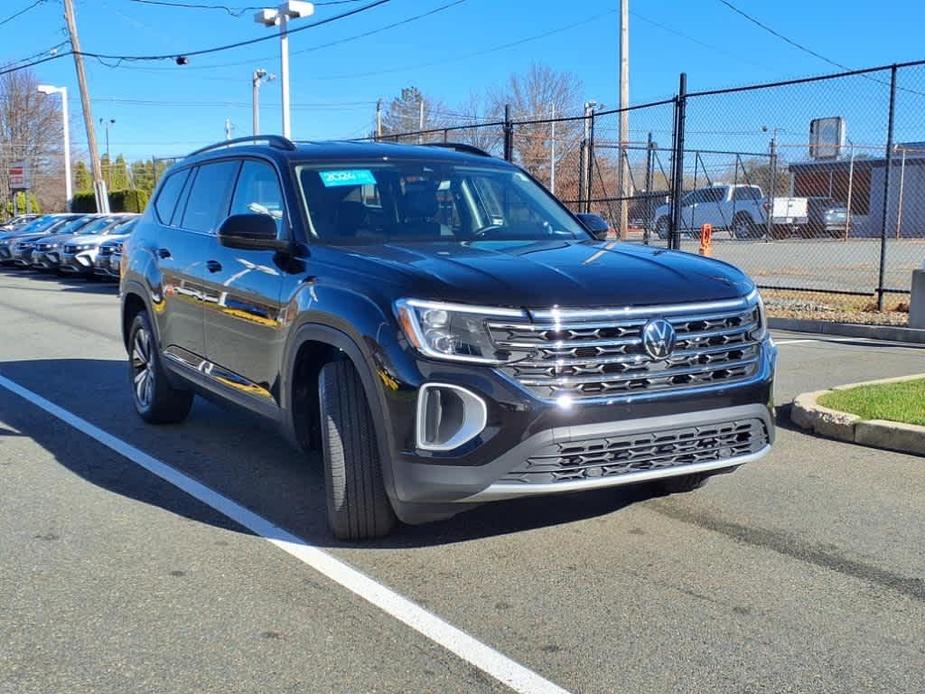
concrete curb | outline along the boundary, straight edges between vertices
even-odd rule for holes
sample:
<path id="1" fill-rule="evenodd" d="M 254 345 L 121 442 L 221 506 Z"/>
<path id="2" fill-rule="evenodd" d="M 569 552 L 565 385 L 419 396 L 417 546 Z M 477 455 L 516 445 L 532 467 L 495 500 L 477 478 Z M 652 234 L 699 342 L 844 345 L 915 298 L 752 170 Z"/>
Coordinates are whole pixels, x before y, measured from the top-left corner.
<path id="1" fill-rule="evenodd" d="M 867 325 L 847 323 L 836 323 L 820 320 L 810 320 L 768 317 L 768 324 L 770 328 L 797 332 L 809 332 L 830 335 L 867 338 L 902 342 L 919 343 L 925 344 L 925 329 L 921 329 L 896 326 Z"/>
<path id="2" fill-rule="evenodd" d="M 855 415 L 830 409 L 818 404 L 818 399 L 825 394 L 837 390 L 846 390 L 860 386 L 907 381 L 923 378 L 925 374 L 914 375 L 843 385 L 827 390 L 804 393 L 794 398 L 790 418 L 797 426 L 823 436 L 855 444 L 913 454 L 925 457 L 925 426 L 921 426 L 881 420 L 863 420 Z"/>

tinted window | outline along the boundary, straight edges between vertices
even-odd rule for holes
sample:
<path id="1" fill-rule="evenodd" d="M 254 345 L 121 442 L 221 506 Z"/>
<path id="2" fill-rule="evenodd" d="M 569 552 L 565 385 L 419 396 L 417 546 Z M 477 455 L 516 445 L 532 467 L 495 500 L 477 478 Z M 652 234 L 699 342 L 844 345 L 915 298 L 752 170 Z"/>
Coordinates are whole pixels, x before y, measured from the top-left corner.
<path id="1" fill-rule="evenodd" d="M 336 169 L 303 165 L 296 168 L 313 233 L 324 240 L 337 243 L 389 242 L 394 240 L 419 241 L 473 241 L 587 239 L 589 234 L 546 192 L 520 171 L 509 167 L 479 166 L 446 162 L 386 161 L 351 162 Z"/>
<path id="2" fill-rule="evenodd" d="M 283 199 L 277 176 L 274 169 L 266 164 L 254 161 L 245 161 L 243 165 L 239 176 L 231 206 L 230 214 L 265 214 L 271 216 L 277 223 L 278 231 L 283 215 Z"/>
<path id="3" fill-rule="evenodd" d="M 212 232 L 226 215 L 230 190 L 240 162 L 235 160 L 229 160 L 200 166 L 193 181 L 186 205 L 181 226 L 186 229 L 204 232 Z"/>
<path id="4" fill-rule="evenodd" d="M 714 203 L 722 201 L 725 196 L 725 189 L 721 188 L 711 188 L 704 191 L 704 198 L 703 202 L 710 203 Z"/>
<path id="5" fill-rule="evenodd" d="M 743 200 L 756 200 L 760 198 L 759 189 L 752 187 L 741 187 L 734 190 L 734 200 L 738 201 Z"/>
<path id="6" fill-rule="evenodd" d="M 184 184 L 189 173 L 189 169 L 185 169 L 168 175 L 161 188 L 155 203 L 155 209 L 158 219 L 164 224 L 170 224 L 178 200 Z"/>

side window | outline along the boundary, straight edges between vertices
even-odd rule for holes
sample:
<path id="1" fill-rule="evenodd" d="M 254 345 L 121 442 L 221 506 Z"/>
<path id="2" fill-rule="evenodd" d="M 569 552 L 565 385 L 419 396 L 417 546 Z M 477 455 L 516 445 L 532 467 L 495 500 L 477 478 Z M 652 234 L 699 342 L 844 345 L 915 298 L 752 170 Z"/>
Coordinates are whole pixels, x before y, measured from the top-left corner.
<path id="1" fill-rule="evenodd" d="M 185 169 L 168 175 L 161 188 L 154 205 L 156 214 L 160 222 L 166 225 L 169 225 L 174 214 L 175 208 L 189 173 L 189 169 Z"/>
<path id="2" fill-rule="evenodd" d="M 243 164 L 238 180 L 232 202 L 230 214 L 267 214 L 277 222 L 277 230 L 279 230 L 283 216 L 283 202 L 282 193 L 275 170 L 267 164 L 250 160 L 246 160 Z"/>
<path id="3" fill-rule="evenodd" d="M 711 203 L 716 203 L 722 201 L 724 197 L 726 189 L 722 188 L 713 188 L 705 190 L 704 202 Z"/>
<path id="4" fill-rule="evenodd" d="M 224 217 L 228 206 L 228 199 L 233 180 L 239 166 L 240 162 L 235 160 L 228 160 L 200 166 L 193 182 L 184 213 L 181 226 L 186 229 L 203 232 L 213 232 Z"/>
<path id="5" fill-rule="evenodd" d="M 757 188 L 749 186 L 744 186 L 735 189 L 734 198 L 737 201 L 752 200 L 756 200 L 760 198 Z"/>

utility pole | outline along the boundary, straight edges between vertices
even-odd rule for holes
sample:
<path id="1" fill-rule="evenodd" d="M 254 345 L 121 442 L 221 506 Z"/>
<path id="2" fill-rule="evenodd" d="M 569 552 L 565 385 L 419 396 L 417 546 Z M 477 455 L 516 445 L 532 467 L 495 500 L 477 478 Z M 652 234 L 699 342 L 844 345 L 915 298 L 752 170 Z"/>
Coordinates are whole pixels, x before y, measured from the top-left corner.
<path id="1" fill-rule="evenodd" d="M 422 95 L 419 104 L 419 133 L 418 140 L 419 144 L 423 142 L 424 118 L 424 113 L 425 103 Z"/>
<path id="2" fill-rule="evenodd" d="M 556 106 L 553 102 L 551 109 L 551 120 L 550 124 L 551 128 L 550 139 L 550 192 L 555 195 L 556 156 L 556 134 L 555 130 Z"/>
<path id="3" fill-rule="evenodd" d="M 95 131 L 87 85 L 83 59 L 81 52 L 73 5 L 73 0 L 63 0 L 66 22 L 75 63 L 85 125 L 87 133 L 88 146 L 94 185 L 97 210 L 102 213 L 110 213 L 110 208 L 106 184 L 102 176 Z"/>
<path id="4" fill-rule="evenodd" d="M 109 132 L 110 126 L 116 122 L 115 119 L 106 119 L 100 118 L 99 122 L 105 131 L 105 153 L 107 158 L 106 177 L 107 186 L 111 189 L 112 185 L 112 171 L 113 163 L 111 157 Z"/>
<path id="5" fill-rule="evenodd" d="M 619 123 L 620 157 L 618 173 L 620 194 L 618 238 L 626 239 L 628 228 L 628 162 L 626 154 L 626 149 L 629 137 L 629 100 L 629 0 L 621 0 L 620 17 L 620 97 L 619 106 L 621 110 Z"/>
<path id="6" fill-rule="evenodd" d="M 382 99 L 378 98 L 376 105 L 375 126 L 375 138 L 377 141 L 381 139 L 382 135 Z"/>

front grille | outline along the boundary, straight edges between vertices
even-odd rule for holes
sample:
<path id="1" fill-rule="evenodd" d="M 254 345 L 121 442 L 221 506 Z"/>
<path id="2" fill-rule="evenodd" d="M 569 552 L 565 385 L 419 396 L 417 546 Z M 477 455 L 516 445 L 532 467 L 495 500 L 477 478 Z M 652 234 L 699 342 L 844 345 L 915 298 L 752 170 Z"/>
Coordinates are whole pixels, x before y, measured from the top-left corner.
<path id="1" fill-rule="evenodd" d="M 66 253 L 72 254 L 77 252 L 77 246 L 73 244 L 68 244 L 63 246 L 63 252 Z"/>
<path id="2" fill-rule="evenodd" d="M 566 396 L 572 400 L 628 397 L 645 393 L 677 391 L 711 385 L 733 384 L 750 379 L 758 370 L 761 344 L 751 336 L 760 323 L 758 304 L 741 301 L 712 308 L 708 305 L 686 307 L 654 307 L 650 310 L 626 312 L 612 311 L 548 311 L 535 313 L 534 322 L 492 322 L 488 324 L 493 341 L 499 349 L 527 355 L 502 367 L 503 371 L 540 398 L 553 400 Z M 677 340 L 673 351 L 667 359 L 652 359 L 642 346 L 642 330 L 648 320 L 660 317 L 667 319 L 676 330 Z"/>
<path id="3" fill-rule="evenodd" d="M 707 425 L 686 427 L 647 433 L 599 437 L 564 443 L 551 444 L 541 452 L 530 457 L 523 465 L 505 475 L 502 481 L 533 484 L 592 479 L 729 459 L 756 453 L 768 445 L 768 433 L 765 425 L 760 419 L 752 418 Z"/>

